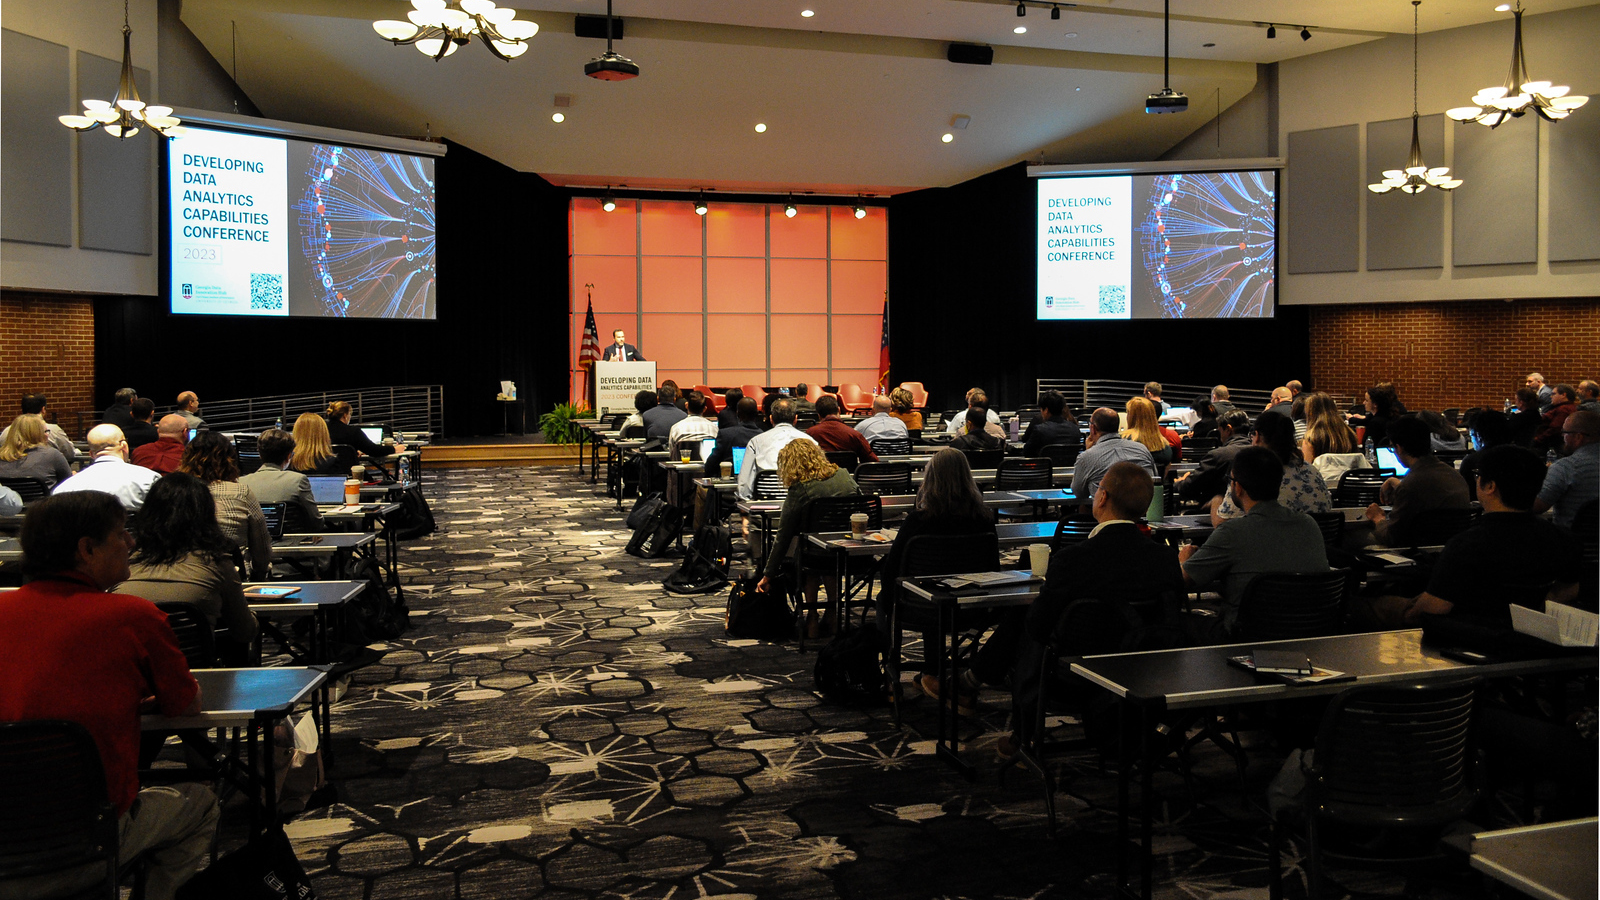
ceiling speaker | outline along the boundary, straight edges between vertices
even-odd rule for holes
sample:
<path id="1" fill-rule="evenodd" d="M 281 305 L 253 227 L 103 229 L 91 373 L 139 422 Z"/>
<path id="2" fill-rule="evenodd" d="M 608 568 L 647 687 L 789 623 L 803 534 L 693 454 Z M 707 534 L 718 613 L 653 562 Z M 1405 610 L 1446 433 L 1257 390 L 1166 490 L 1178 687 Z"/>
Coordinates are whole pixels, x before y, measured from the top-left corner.
<path id="1" fill-rule="evenodd" d="M 948 62 L 973 65 L 992 65 L 994 51 L 991 46 L 967 43 L 953 43 L 948 44 L 947 56 Z"/>

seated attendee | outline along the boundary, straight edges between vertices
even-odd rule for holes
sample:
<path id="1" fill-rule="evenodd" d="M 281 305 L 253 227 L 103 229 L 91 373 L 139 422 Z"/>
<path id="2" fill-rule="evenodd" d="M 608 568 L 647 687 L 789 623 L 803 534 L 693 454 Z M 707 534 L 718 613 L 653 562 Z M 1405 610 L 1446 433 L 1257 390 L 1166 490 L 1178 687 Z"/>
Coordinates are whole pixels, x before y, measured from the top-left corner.
<path id="1" fill-rule="evenodd" d="M 797 415 L 805 413 L 815 412 L 815 404 L 808 399 L 809 387 L 807 383 L 801 382 L 792 389 L 792 398 Z"/>
<path id="2" fill-rule="evenodd" d="M 1529 374 L 1525 381 L 1525 388 L 1534 391 L 1536 400 L 1536 409 L 1541 415 L 1549 411 L 1553 403 L 1553 389 L 1547 384 L 1541 373 L 1535 372 Z"/>
<path id="3" fill-rule="evenodd" d="M 353 447 L 358 453 L 374 459 L 383 459 L 391 453 L 405 452 L 406 448 L 404 444 L 396 443 L 391 447 L 371 441 L 362 429 L 350 424 L 353 410 L 349 403 L 342 401 L 333 401 L 324 412 L 331 444 L 338 444 Z"/>
<path id="4" fill-rule="evenodd" d="M 843 422 L 840 417 L 838 400 L 830 395 L 824 395 L 815 402 L 815 410 L 821 419 L 805 432 L 826 452 L 849 452 L 856 456 L 856 464 L 879 461 L 861 432 Z"/>
<path id="5" fill-rule="evenodd" d="M 1285 387 L 1289 390 L 1292 399 L 1299 397 L 1303 390 L 1302 382 L 1298 380 L 1291 380 L 1286 383 Z"/>
<path id="6" fill-rule="evenodd" d="M 200 405 L 197 395 L 191 391 L 184 391 L 176 397 L 176 412 L 184 417 L 190 429 L 200 429 L 206 427 L 206 423 L 199 414 Z"/>
<path id="7" fill-rule="evenodd" d="M 1126 461 L 1137 464 L 1153 478 L 1159 477 L 1159 472 L 1149 451 L 1144 445 L 1122 438 L 1118 431 L 1120 423 L 1118 416 L 1113 410 L 1103 407 L 1094 411 L 1090 418 L 1090 429 L 1086 442 L 1087 448 L 1079 455 L 1075 465 L 1072 486 L 1073 495 L 1080 497 L 1093 497 L 1101 479 L 1114 463 Z"/>
<path id="8" fill-rule="evenodd" d="M 1578 409 L 1600 413 L 1600 384 L 1595 381 L 1586 379 L 1581 381 L 1578 386 Z"/>
<path id="9" fill-rule="evenodd" d="M 763 434 L 759 424 L 760 413 L 755 400 L 741 396 L 737 404 L 735 424 L 719 428 L 713 452 L 705 459 L 705 471 L 708 476 L 719 476 L 721 463 L 733 461 L 733 449 L 746 447 L 755 436 Z"/>
<path id="10" fill-rule="evenodd" d="M 1277 414 L 1292 418 L 1292 397 L 1287 387 L 1279 387 L 1272 390 L 1269 401 L 1262 414 Z"/>
<path id="11" fill-rule="evenodd" d="M 975 689 L 978 681 L 999 685 L 1010 673 L 1013 699 L 1013 733 L 999 748 L 1002 757 L 1012 755 L 1028 736 L 1038 695 L 1043 648 L 1050 640 L 1066 607 L 1076 600 L 1090 598 L 1134 604 L 1162 604 L 1178 598 L 1184 590 L 1183 572 L 1170 548 L 1150 538 L 1137 526 L 1153 499 L 1153 483 L 1143 469 L 1132 463 L 1118 462 L 1107 471 L 1094 496 L 1091 512 L 1098 524 L 1085 541 L 1069 544 L 1051 555 L 1044 584 L 1031 605 L 1005 617 L 977 655 L 967 689 Z"/>
<path id="12" fill-rule="evenodd" d="M 128 575 L 129 540 L 123 507 L 104 492 L 53 495 L 32 505 L 21 534 L 25 570 L 32 580 L 17 590 L 0 593 L 0 722 L 63 719 L 83 725 L 98 747 L 108 799 L 118 815 L 116 845 L 119 865 L 145 857 L 145 897 L 171 900 L 179 886 L 208 864 L 218 817 L 217 798 L 204 786 L 195 783 L 139 789 L 140 714 L 153 711 L 172 717 L 196 714 L 200 708 L 200 692 L 165 615 L 144 599 L 107 592 Z M 105 877 L 101 866 L 65 874 L 54 873 L 6 883 L 7 897 L 77 896 Z"/>
<path id="13" fill-rule="evenodd" d="M 1466 436 L 1439 413 L 1428 410 L 1415 414 L 1430 430 L 1430 443 L 1434 451 L 1457 452 L 1465 451 L 1467 447 Z"/>
<path id="14" fill-rule="evenodd" d="M 656 393 L 657 404 L 641 413 L 647 439 L 668 440 L 672 426 L 687 417 L 687 412 L 678 408 L 678 394 L 676 386 L 669 381 L 661 384 Z"/>
<path id="15" fill-rule="evenodd" d="M 261 433 L 257 442 L 261 465 L 255 472 L 239 477 L 238 483 L 250 489 L 261 505 L 285 504 L 284 531 L 288 533 L 321 532 L 327 528 L 313 496 L 308 477 L 304 474 L 290 470 L 288 466 L 296 446 L 294 438 L 288 432 L 274 428 Z"/>
<path id="16" fill-rule="evenodd" d="M 303 413 L 295 421 L 292 431 L 295 447 L 291 456 L 290 469 L 308 475 L 338 475 L 342 477 L 350 477 L 350 470 L 333 451 L 327 424 L 324 418 L 313 413 Z"/>
<path id="17" fill-rule="evenodd" d="M 881 438 L 902 439 L 909 439 L 909 433 L 905 423 L 891 415 L 892 402 L 888 396 L 878 395 L 873 398 L 870 416 L 857 424 L 855 428 L 869 444 L 872 440 Z"/>
<path id="18" fill-rule="evenodd" d="M 812 502 L 820 498 L 840 496 L 858 493 L 857 485 L 848 471 L 829 462 L 815 443 L 808 440 L 796 440 L 785 444 L 778 454 L 776 472 L 788 492 L 784 501 L 776 536 L 766 555 L 762 578 L 757 586 L 757 591 L 766 591 L 791 555 L 791 545 L 804 529 Z M 821 578 L 818 573 L 806 572 L 801 587 L 812 610 L 806 618 L 807 637 L 816 637 L 822 631 L 832 632 L 837 612 L 832 605 L 838 598 L 830 598 L 830 607 L 820 621 L 815 612 Z"/>
<path id="19" fill-rule="evenodd" d="M 1516 391 L 1512 412 L 1508 413 L 1513 443 L 1519 446 L 1531 448 L 1534 438 L 1542 423 L 1542 416 L 1539 412 L 1538 392 L 1530 388 L 1521 388 Z"/>
<path id="20" fill-rule="evenodd" d="M 744 499 L 751 499 L 757 473 L 763 471 L 776 472 L 779 452 L 792 441 L 799 440 L 815 443 L 813 439 L 794 427 L 795 413 L 791 401 L 785 398 L 779 398 L 772 403 L 770 411 L 773 427 L 749 440 L 738 476 L 737 496 Z"/>
<path id="21" fill-rule="evenodd" d="M 163 474 L 169 474 L 177 470 L 184 448 L 187 444 L 189 429 L 185 418 L 178 414 L 169 414 L 161 419 L 157 427 L 158 440 L 147 443 L 132 452 L 131 458 L 134 463 Z"/>
<path id="22" fill-rule="evenodd" d="M 8 487 L 0 484 L 0 516 L 13 516 L 21 514 L 24 505 L 20 494 Z"/>
<path id="23" fill-rule="evenodd" d="M 204 482 L 214 498 L 218 523 L 224 535 L 237 547 L 244 548 L 254 578 L 265 579 L 270 569 L 272 555 L 271 540 L 259 502 L 249 488 L 238 483 L 239 476 L 234 448 L 226 436 L 218 432 L 201 432 L 185 449 L 178 471 L 194 476 Z"/>
<path id="24" fill-rule="evenodd" d="M 258 623 L 243 594 L 238 570 L 233 561 L 234 544 L 219 529 L 212 495 L 200 480 L 181 472 L 161 479 L 152 489 L 134 525 L 135 548 L 128 577 L 114 590 L 156 602 L 173 601 L 191 604 L 216 628 L 226 628 L 222 659 L 236 663 L 246 657 L 246 647 L 258 634 Z"/>
<path id="25" fill-rule="evenodd" d="M 1292 424 L 1282 415 L 1263 415 L 1256 420 L 1252 446 L 1264 446 L 1278 457 L 1284 468 L 1277 503 L 1292 511 L 1308 513 L 1329 511 L 1333 508 L 1330 491 L 1317 469 L 1303 459 L 1294 441 Z M 1242 515 L 1243 511 L 1232 499 L 1230 495 L 1226 494 L 1212 510 L 1212 525 Z"/>
<path id="26" fill-rule="evenodd" d="M 923 426 L 923 417 L 921 411 L 914 408 L 914 397 L 911 391 L 903 387 L 897 387 L 889 393 L 891 404 L 890 414 L 904 424 L 908 430 L 920 430 Z"/>
<path id="27" fill-rule="evenodd" d="M 1363 413 L 1350 416 L 1351 423 L 1364 429 L 1363 442 L 1375 446 L 1389 446 L 1392 442 L 1388 434 L 1389 425 L 1398 414 L 1395 409 L 1397 397 L 1381 385 L 1376 385 L 1366 390 L 1363 396 Z"/>
<path id="28" fill-rule="evenodd" d="M 1477 462 L 1482 452 L 1497 446 L 1514 445 L 1508 416 L 1497 410 L 1484 410 L 1475 417 L 1468 430 L 1471 445 L 1475 448 L 1464 456 L 1459 470 L 1468 487 L 1471 498 L 1476 499 Z"/>
<path id="29" fill-rule="evenodd" d="M 21 413 L 41 416 L 45 421 L 50 444 L 68 460 L 73 460 L 79 455 L 72 441 L 58 424 L 51 422 L 46 394 L 38 393 L 23 395 L 21 403 Z M 5 431 L 0 431 L 0 443 L 4 442 L 6 436 Z"/>
<path id="30" fill-rule="evenodd" d="M 127 512 L 138 512 L 150 488 L 162 476 L 151 470 L 128 462 L 126 444 L 120 429 L 113 425 L 101 424 L 90 430 L 87 436 L 93 461 L 74 475 L 56 485 L 52 494 L 61 494 L 79 491 L 98 491 L 116 496 Z"/>
<path id="31" fill-rule="evenodd" d="M 1195 398 L 1191 407 L 1191 418 L 1185 423 L 1189 425 L 1188 438 L 1214 438 L 1217 426 L 1217 412 L 1208 395 L 1203 395 Z"/>
<path id="32" fill-rule="evenodd" d="M 1303 440 L 1308 427 L 1306 409 L 1310 397 L 1302 393 L 1297 395 L 1291 404 L 1290 411 L 1290 416 L 1293 423 L 1295 440 L 1297 445 Z"/>
<path id="33" fill-rule="evenodd" d="M 1511 628 L 1509 605 L 1513 598 L 1537 604 L 1537 598 L 1524 596 L 1528 588 L 1554 583 L 1549 599 L 1570 603 L 1576 594 L 1583 558 L 1576 538 L 1530 512 L 1545 476 L 1545 466 L 1530 450 L 1505 444 L 1483 452 L 1479 460 L 1477 493 L 1484 511 L 1474 526 L 1449 539 L 1434 566 L 1426 590 L 1415 597 L 1379 597 L 1358 603 L 1356 608 L 1380 628 L 1398 628 L 1416 624 L 1423 615 L 1468 615 L 1486 624 Z"/>
<path id="34" fill-rule="evenodd" d="M 1581 410 L 1567 417 L 1562 426 L 1562 435 L 1568 453 L 1549 467 L 1548 475 L 1532 506 L 1533 512 L 1541 514 L 1552 509 L 1555 523 L 1566 528 L 1574 527 L 1577 512 L 1600 495 L 1600 413 Z"/>
<path id="35" fill-rule="evenodd" d="M 1532 449 L 1539 453 L 1560 452 L 1562 448 L 1562 425 L 1571 414 L 1576 411 L 1576 390 L 1572 385 L 1563 383 L 1553 386 L 1550 407 L 1542 416 L 1540 426 L 1534 435 Z"/>
<path id="36" fill-rule="evenodd" d="M 1175 484 L 1179 497 L 1187 502 L 1207 504 L 1215 497 L 1219 497 L 1229 490 L 1228 474 L 1232 461 L 1237 454 L 1250 445 L 1249 417 L 1243 410 L 1233 409 L 1218 417 L 1217 435 L 1220 445 L 1209 451 L 1200 461 L 1196 469 L 1178 477 Z"/>
<path id="37" fill-rule="evenodd" d="M 1059 444 L 1074 450 L 1082 450 L 1083 438 L 1078 424 L 1067 408 L 1064 397 L 1057 391 L 1051 390 L 1040 394 L 1038 400 L 1040 415 L 1029 425 L 1024 437 L 1023 457 L 1042 457 L 1044 447 Z"/>
<path id="38" fill-rule="evenodd" d="M 673 405 L 680 412 L 687 414 L 686 399 L 686 394 L 673 379 L 668 379 L 663 381 L 661 387 L 671 388 L 674 393 Z M 658 388 L 658 403 L 660 399 Z"/>
<path id="39" fill-rule="evenodd" d="M 1130 398 L 1125 407 L 1127 426 L 1121 433 L 1123 439 L 1142 445 L 1151 453 L 1152 461 L 1158 471 L 1177 460 L 1179 451 L 1177 442 L 1169 439 L 1158 424 L 1156 409 L 1150 401 L 1142 397 Z"/>
<path id="40" fill-rule="evenodd" d="M 116 426 L 119 430 L 132 425 L 131 404 L 138 396 L 134 389 L 126 387 L 116 390 L 112 404 L 105 411 L 102 416 L 102 423 Z"/>
<path id="41" fill-rule="evenodd" d="M 1373 524 L 1373 536 L 1377 543 L 1388 546 L 1410 546 L 1416 544 L 1418 517 L 1425 511 L 1437 509 L 1465 509 L 1471 507 L 1467 487 L 1453 467 L 1439 459 L 1432 451 L 1429 428 L 1417 416 L 1408 414 L 1395 419 L 1388 427 L 1388 435 L 1401 462 L 1408 470 L 1404 477 L 1387 479 L 1379 498 L 1391 506 L 1387 513 L 1379 503 L 1370 504 L 1365 515 Z"/>
<path id="42" fill-rule="evenodd" d="M 952 434 L 960 434 L 964 432 L 967 413 L 971 408 L 974 400 L 980 398 L 984 401 L 987 412 L 986 417 L 987 422 L 998 427 L 999 423 L 999 416 L 987 407 L 987 393 L 981 388 L 975 387 L 968 390 L 965 397 L 967 408 L 959 412 L 948 421 L 945 428 L 946 432 Z"/>
<path id="43" fill-rule="evenodd" d="M 1345 422 L 1336 402 L 1328 394 L 1317 392 L 1306 399 L 1306 429 L 1300 443 L 1300 451 L 1303 459 L 1314 466 L 1327 484 L 1336 487 L 1343 473 L 1352 469 L 1368 468 L 1369 464 L 1355 438 L 1355 434 Z"/>
<path id="44" fill-rule="evenodd" d="M 158 440 L 160 435 L 156 426 L 152 421 L 155 403 L 147 398 L 140 397 L 134 400 L 131 405 L 132 425 L 123 430 L 131 451 L 136 452 L 140 447 Z"/>
<path id="45" fill-rule="evenodd" d="M 687 415 L 670 426 L 668 433 L 668 449 L 670 457 L 676 459 L 679 455 L 680 448 L 684 443 L 696 444 L 708 438 L 715 438 L 718 433 L 718 424 L 704 416 L 710 401 L 698 390 L 690 390 L 685 399 Z"/>
<path id="46" fill-rule="evenodd" d="M 1219 418 L 1235 408 L 1230 399 L 1230 392 L 1227 386 L 1219 384 L 1212 389 L 1209 399 Z"/>
<path id="47" fill-rule="evenodd" d="M 635 412 L 626 417 L 619 431 L 621 439 L 632 439 L 643 438 L 645 434 L 645 426 L 642 413 L 657 406 L 657 395 L 655 391 L 642 390 L 636 393 L 634 400 Z"/>
<path id="48" fill-rule="evenodd" d="M 995 516 L 985 506 L 965 455 L 951 448 L 943 448 L 930 458 L 913 507 L 899 525 L 897 535 L 879 569 L 878 580 L 882 588 L 874 599 L 879 633 L 888 636 L 891 611 L 899 596 L 899 580 L 904 571 L 905 553 L 913 538 L 924 535 L 957 536 L 976 536 L 995 533 Z M 901 618 L 901 628 L 922 631 L 924 656 L 920 666 L 918 682 L 925 694 L 938 695 L 937 658 L 927 654 L 927 649 L 938 646 L 935 619 L 912 614 Z"/>
<path id="49" fill-rule="evenodd" d="M 1329 568 L 1322 534 L 1315 521 L 1305 514 L 1291 511 L 1277 501 L 1284 468 L 1277 455 L 1266 447 L 1246 446 L 1235 454 L 1230 465 L 1229 492 L 1234 504 L 1244 511 L 1244 515 L 1221 522 L 1202 546 L 1186 544 L 1178 550 L 1186 583 L 1200 589 L 1219 585 L 1223 600 L 1220 631 L 1194 623 L 1194 637 L 1210 642 L 1232 632 L 1248 582 L 1260 574 L 1320 572 Z"/>
<path id="50" fill-rule="evenodd" d="M 1005 432 L 997 425 L 993 425 L 987 422 L 986 399 L 980 394 L 974 398 L 973 405 L 969 406 L 963 428 L 949 446 L 958 450 L 999 450 L 1005 447 Z"/>
<path id="51" fill-rule="evenodd" d="M 0 442 L 0 478 L 30 478 L 42 481 L 48 490 L 73 475 L 67 459 L 49 443 L 45 421 L 38 415 L 23 414 L 15 419 Z"/>
<path id="52" fill-rule="evenodd" d="M 1158 417 L 1166 415 L 1171 406 L 1162 399 L 1163 385 L 1158 382 L 1152 381 L 1146 383 L 1143 390 L 1143 396 L 1153 404 L 1157 411 Z"/>
<path id="53" fill-rule="evenodd" d="M 740 421 L 737 414 L 737 409 L 740 401 L 745 399 L 741 388 L 731 388 L 724 393 L 724 407 L 718 412 L 717 421 L 719 431 L 737 425 Z"/>

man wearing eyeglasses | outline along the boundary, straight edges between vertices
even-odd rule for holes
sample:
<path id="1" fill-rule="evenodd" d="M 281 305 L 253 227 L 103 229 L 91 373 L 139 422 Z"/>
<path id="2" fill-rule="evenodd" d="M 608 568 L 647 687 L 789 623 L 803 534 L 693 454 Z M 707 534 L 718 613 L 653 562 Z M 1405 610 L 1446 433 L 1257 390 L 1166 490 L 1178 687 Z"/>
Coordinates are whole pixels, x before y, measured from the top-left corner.
<path id="1" fill-rule="evenodd" d="M 1550 466 L 1543 486 L 1532 508 L 1537 515 L 1553 509 L 1555 523 L 1566 528 L 1574 528 L 1576 514 L 1585 504 L 1595 501 L 1600 494 L 1600 413 L 1580 409 L 1568 416 L 1562 425 L 1561 432 L 1565 455 Z"/>

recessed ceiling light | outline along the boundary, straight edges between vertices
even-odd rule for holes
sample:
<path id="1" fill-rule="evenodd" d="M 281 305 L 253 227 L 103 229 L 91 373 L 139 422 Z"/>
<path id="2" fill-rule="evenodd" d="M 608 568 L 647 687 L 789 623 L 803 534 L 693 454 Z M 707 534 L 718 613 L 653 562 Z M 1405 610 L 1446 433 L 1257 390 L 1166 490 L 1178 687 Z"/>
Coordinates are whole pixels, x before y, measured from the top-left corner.
<path id="1" fill-rule="evenodd" d="M 754 130 L 758 133 L 765 133 L 768 127 L 763 123 L 758 123 L 754 126 Z"/>
<path id="2" fill-rule="evenodd" d="M 946 132 L 940 138 L 943 143 L 949 143 L 953 141 L 954 137 L 953 133 Z"/>
<path id="3" fill-rule="evenodd" d="M 565 118 L 564 114 L 560 112 L 556 112 L 552 114 L 552 121 L 556 123 L 560 123 L 564 122 Z"/>
<path id="4" fill-rule="evenodd" d="M 1026 26 L 1016 26 L 1013 30 L 1015 34 L 1024 34 L 1028 30 Z"/>
<path id="5" fill-rule="evenodd" d="M 802 17 L 809 18 L 813 17 L 816 13 L 810 9 L 803 9 L 800 14 Z"/>
<path id="6" fill-rule="evenodd" d="M 1074 90 L 1077 92 L 1081 92 L 1082 89 L 1081 86 L 1075 86 Z"/>
<path id="7" fill-rule="evenodd" d="M 1068 32 L 1064 34 L 1064 37 L 1069 38 L 1074 38 L 1078 37 L 1078 33 L 1074 32 Z"/>

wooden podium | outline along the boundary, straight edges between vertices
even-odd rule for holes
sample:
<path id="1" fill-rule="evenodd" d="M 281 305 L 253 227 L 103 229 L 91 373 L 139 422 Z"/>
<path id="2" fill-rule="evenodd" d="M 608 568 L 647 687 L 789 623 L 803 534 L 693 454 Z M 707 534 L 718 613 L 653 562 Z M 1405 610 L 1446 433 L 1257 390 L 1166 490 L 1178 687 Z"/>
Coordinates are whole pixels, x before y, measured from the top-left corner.
<path id="1" fill-rule="evenodd" d="M 656 363 L 652 361 L 597 361 L 593 363 L 594 374 L 593 383 L 594 387 L 593 406 L 597 416 L 603 417 L 619 412 L 634 413 L 634 397 L 641 390 L 656 390 Z"/>

